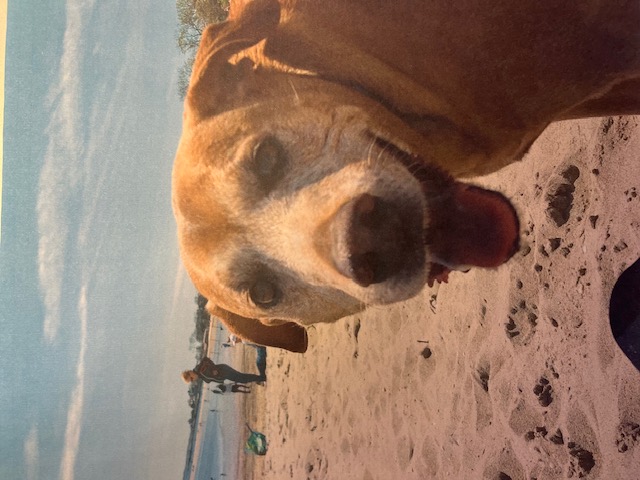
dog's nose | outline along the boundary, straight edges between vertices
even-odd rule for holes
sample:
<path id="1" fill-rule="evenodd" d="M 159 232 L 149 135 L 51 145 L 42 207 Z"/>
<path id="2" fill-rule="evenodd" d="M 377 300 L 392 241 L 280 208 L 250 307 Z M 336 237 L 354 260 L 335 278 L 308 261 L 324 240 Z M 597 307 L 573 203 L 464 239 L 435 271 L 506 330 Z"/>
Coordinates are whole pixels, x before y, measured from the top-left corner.
<path id="1" fill-rule="evenodd" d="M 405 272 L 413 262 L 421 265 L 423 256 L 422 229 L 419 215 L 412 214 L 408 215 L 403 211 L 403 207 L 378 197 L 365 193 L 349 201 L 340 208 L 333 220 L 331 228 L 333 261 L 339 271 L 362 287 L 383 282 L 391 277 Z"/>

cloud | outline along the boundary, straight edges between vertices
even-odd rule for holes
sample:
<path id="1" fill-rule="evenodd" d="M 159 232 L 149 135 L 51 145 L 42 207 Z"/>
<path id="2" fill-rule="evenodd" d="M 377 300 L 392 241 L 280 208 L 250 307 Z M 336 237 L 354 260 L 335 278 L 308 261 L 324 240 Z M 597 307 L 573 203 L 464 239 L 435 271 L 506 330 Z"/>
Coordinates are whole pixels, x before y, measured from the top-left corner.
<path id="1" fill-rule="evenodd" d="M 39 245 L 38 250 L 38 268 L 40 284 L 44 299 L 45 312 L 44 325 L 44 337 L 49 342 L 53 342 L 56 338 L 60 324 L 60 306 L 62 287 L 62 280 L 64 268 L 64 251 L 68 228 L 62 214 L 59 210 L 60 200 L 53 195 L 49 185 L 45 185 L 41 180 L 38 208 Z M 49 201 L 43 200 L 48 197 Z M 44 176 L 47 165 L 45 165 Z"/>
<path id="2" fill-rule="evenodd" d="M 74 480 L 76 460 L 80 443 L 84 405 L 85 383 L 85 357 L 87 349 L 87 296 L 86 289 L 83 285 L 78 303 L 78 313 L 80 320 L 80 350 L 76 367 L 76 384 L 71 394 L 71 403 L 67 413 L 67 420 L 59 478 L 62 480 Z"/>
<path id="3" fill-rule="evenodd" d="M 49 92 L 49 103 L 52 110 L 51 118 L 46 132 L 49 138 L 39 182 L 39 190 L 37 206 L 39 241 L 38 250 L 38 272 L 45 310 L 45 315 L 43 328 L 45 339 L 51 343 L 56 339 L 60 325 L 60 306 L 62 294 L 62 282 L 64 271 L 64 257 L 69 229 L 69 220 L 67 216 L 68 202 L 81 177 L 81 163 L 83 151 L 83 139 L 80 113 L 82 52 L 85 26 L 83 22 L 87 9 L 92 9 L 92 2 L 84 2 L 80 4 L 67 4 L 67 24 L 63 41 L 63 53 L 60 61 L 58 79 Z"/>
<path id="4" fill-rule="evenodd" d="M 23 444 L 23 451 L 26 475 L 26 480 L 36 480 L 39 476 L 39 452 L 38 431 L 37 426 L 33 425 L 32 426 Z"/>

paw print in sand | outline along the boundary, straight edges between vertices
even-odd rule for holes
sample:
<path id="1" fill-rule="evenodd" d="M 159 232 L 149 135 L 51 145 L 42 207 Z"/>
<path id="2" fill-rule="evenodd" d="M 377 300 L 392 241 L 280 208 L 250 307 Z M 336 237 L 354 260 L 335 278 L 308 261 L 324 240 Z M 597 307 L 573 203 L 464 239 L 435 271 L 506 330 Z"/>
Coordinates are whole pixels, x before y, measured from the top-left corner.
<path id="1" fill-rule="evenodd" d="M 570 460 L 568 474 L 568 478 L 583 478 L 591 472 L 596 463 L 592 453 L 574 442 L 569 442 L 567 446 L 569 450 Z"/>
<path id="2" fill-rule="evenodd" d="M 561 174 L 562 180 L 545 196 L 548 203 L 547 214 L 558 228 L 568 222 L 573 204 L 573 194 L 575 190 L 575 183 L 580 175 L 580 170 L 574 165 L 569 165 Z"/>
<path id="3" fill-rule="evenodd" d="M 640 440 L 640 424 L 633 422 L 623 422 L 618 429 L 618 435 L 616 441 L 618 452 L 623 453 L 629 451 L 629 449 L 635 446 Z"/>
<path id="4" fill-rule="evenodd" d="M 543 376 L 539 380 L 533 390 L 534 394 L 537 396 L 539 404 L 543 407 L 548 407 L 552 403 L 553 399 L 552 393 L 553 391 L 552 387 L 547 378 Z"/>
<path id="5" fill-rule="evenodd" d="M 538 307 L 535 305 L 528 306 L 525 300 L 521 300 L 519 303 L 511 308 L 507 323 L 505 325 L 505 330 L 507 335 L 515 344 L 522 345 L 527 345 L 536 331 L 538 320 Z"/>

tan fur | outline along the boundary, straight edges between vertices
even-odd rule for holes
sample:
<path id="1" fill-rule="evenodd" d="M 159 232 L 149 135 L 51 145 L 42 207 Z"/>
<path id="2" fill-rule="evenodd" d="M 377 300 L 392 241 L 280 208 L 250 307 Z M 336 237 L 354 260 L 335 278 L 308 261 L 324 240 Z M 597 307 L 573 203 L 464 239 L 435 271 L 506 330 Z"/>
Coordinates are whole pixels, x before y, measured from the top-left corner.
<path id="1" fill-rule="evenodd" d="M 182 256 L 195 286 L 210 302 L 210 310 L 221 317 L 234 333 L 255 342 L 303 352 L 308 344 L 302 325 L 333 321 L 368 305 L 394 302 L 414 296 L 425 284 L 427 271 L 366 286 L 358 285 L 336 266 L 336 259 L 344 254 L 337 220 L 344 205 L 363 195 L 371 195 L 427 212 L 425 205 L 433 201 L 396 157 L 371 138 L 380 138 L 458 177 L 488 173 L 519 159 L 552 120 L 640 111 L 640 4 L 636 2 L 605 2 L 499 1 L 486 5 L 481 2 L 373 1 L 293 1 L 257 0 L 239 8 L 232 3 L 232 20 L 204 31 L 185 105 L 184 128 L 173 173 L 173 198 Z M 275 138 L 286 154 L 286 171 L 275 189 L 261 193 L 251 160 L 266 138 Z M 248 298 L 261 277 L 270 288 L 277 284 L 278 301 L 266 309 Z M 423 214 L 425 227 L 432 221 L 428 213 Z"/>

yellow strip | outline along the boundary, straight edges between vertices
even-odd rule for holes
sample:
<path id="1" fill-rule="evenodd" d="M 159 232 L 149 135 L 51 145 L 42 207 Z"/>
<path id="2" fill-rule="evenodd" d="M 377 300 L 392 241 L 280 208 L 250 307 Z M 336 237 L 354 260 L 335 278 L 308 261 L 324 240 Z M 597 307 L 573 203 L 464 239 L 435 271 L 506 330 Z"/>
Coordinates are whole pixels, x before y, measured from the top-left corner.
<path id="1" fill-rule="evenodd" d="M 4 95 L 5 73 L 6 32 L 7 28 L 7 0 L 0 0 L 0 240 L 1 242 L 2 224 L 2 209 L 3 161 L 3 154 L 4 148 L 3 143 L 4 121 Z"/>

